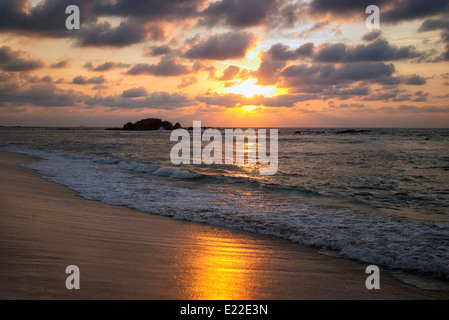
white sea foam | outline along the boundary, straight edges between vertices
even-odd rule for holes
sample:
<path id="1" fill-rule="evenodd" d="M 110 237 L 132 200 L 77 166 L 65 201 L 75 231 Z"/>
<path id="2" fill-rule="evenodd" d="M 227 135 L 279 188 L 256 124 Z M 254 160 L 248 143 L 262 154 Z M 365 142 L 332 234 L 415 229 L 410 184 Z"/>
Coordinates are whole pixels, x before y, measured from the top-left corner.
<path id="1" fill-rule="evenodd" d="M 45 160 L 23 166 L 39 171 L 47 179 L 66 186 L 76 191 L 82 197 L 115 205 L 122 205 L 148 213 L 236 228 L 281 237 L 298 243 L 336 250 L 338 254 L 372 264 L 382 265 L 394 269 L 425 273 L 449 279 L 449 223 L 416 221 L 384 215 L 371 215 L 357 213 L 349 209 L 324 207 L 316 205 L 282 202 L 263 194 L 242 189 L 237 186 L 225 187 L 220 183 L 203 186 L 199 180 L 195 188 L 183 184 L 181 179 L 199 178 L 198 174 L 173 168 L 146 165 L 114 159 L 82 155 L 82 156 L 8 147 L 12 151 L 21 152 L 41 157 Z"/>

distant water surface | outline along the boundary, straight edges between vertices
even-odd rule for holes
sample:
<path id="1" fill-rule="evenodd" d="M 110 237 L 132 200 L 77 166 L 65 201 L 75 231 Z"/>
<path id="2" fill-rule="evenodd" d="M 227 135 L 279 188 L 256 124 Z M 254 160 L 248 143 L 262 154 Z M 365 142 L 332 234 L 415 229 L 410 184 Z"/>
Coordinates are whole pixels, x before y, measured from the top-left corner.
<path id="1" fill-rule="evenodd" d="M 43 161 L 25 166 L 39 172 L 49 180 L 69 187 L 85 198 L 128 207 L 149 213 L 241 229 L 278 236 L 302 244 L 313 245 L 362 262 L 375 264 L 397 270 L 449 280 L 449 129 L 324 129 L 297 128 L 279 129 L 279 169 L 275 176 L 259 176 L 259 166 L 241 165 L 189 165 L 175 166 L 170 161 L 170 150 L 176 142 L 170 142 L 170 132 L 159 131 L 143 132 L 108 131 L 103 129 L 47 128 L 13 128 L 1 127 L 0 132 L 0 145 L 8 150 L 39 156 Z"/>

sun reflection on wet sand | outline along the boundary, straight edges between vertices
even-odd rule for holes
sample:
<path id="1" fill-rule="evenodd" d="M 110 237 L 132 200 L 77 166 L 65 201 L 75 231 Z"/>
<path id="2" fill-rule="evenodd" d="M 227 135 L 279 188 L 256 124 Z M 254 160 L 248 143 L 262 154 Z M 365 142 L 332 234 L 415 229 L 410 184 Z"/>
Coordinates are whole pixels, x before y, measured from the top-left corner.
<path id="1" fill-rule="evenodd" d="M 194 235 L 195 246 L 190 253 L 185 255 L 186 261 L 183 261 L 187 267 L 187 275 L 182 281 L 183 288 L 186 292 L 188 299 L 197 300 L 236 300 L 252 299 L 261 295 L 262 285 L 254 279 L 254 275 L 260 273 L 262 267 L 260 263 L 261 257 L 266 254 L 260 248 L 244 240 L 244 237 L 238 237 L 234 234 L 225 232 L 214 235 L 210 233 L 198 233 Z"/>

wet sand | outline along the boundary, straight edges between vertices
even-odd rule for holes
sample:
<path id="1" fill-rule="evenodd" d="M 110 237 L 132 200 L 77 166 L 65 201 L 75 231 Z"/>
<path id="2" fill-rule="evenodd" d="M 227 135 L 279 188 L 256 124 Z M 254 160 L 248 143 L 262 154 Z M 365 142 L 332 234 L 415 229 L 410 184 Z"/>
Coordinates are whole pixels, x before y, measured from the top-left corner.
<path id="1" fill-rule="evenodd" d="M 318 254 L 318 249 L 295 244 L 279 238 L 152 215 L 125 208 L 83 199 L 70 189 L 42 179 L 39 173 L 18 165 L 40 160 L 34 157 L 0 150 L 0 299 L 109 299 L 198 300 L 232 299 L 245 300 L 257 299 L 276 300 L 345 299 L 449 299 L 449 293 L 420 289 L 397 280 L 387 270 L 381 270 L 379 290 L 367 290 L 365 286 L 367 265 L 346 259 Z M 80 290 L 68 290 L 65 285 L 68 275 L 65 271 L 68 265 L 77 265 L 80 271 Z"/>

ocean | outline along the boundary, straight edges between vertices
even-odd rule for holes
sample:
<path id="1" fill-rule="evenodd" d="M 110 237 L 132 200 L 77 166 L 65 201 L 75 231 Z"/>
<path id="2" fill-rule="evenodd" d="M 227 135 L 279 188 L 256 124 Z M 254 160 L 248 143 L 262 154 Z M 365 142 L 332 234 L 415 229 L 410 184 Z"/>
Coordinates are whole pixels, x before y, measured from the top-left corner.
<path id="1" fill-rule="evenodd" d="M 449 277 L 449 129 L 377 129 L 349 130 L 345 128 L 279 128 L 279 168 L 274 176 L 260 176 L 259 165 L 218 164 L 208 165 L 173 165 L 170 160 L 170 150 L 177 142 L 170 142 L 170 131 L 117 131 L 100 128 L 50 128 L 0 127 L 0 148 L 42 157 L 42 161 L 23 166 L 38 171 L 46 179 L 68 187 L 84 198 L 127 207 L 147 213 L 232 228 L 284 238 L 296 243 L 317 247 L 320 253 L 344 257 L 390 269 L 395 272 L 448 282 Z"/>

